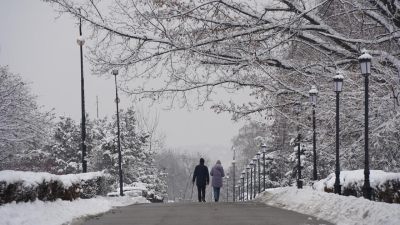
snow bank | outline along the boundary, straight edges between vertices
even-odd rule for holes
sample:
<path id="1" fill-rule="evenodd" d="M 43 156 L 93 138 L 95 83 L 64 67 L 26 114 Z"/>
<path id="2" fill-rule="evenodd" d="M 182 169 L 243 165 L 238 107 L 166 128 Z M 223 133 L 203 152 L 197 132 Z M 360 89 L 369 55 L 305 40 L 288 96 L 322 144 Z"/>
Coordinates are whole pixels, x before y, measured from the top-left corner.
<path id="1" fill-rule="evenodd" d="M 383 224 L 388 225 L 396 225 L 400 224 L 400 205 L 369 201 L 363 198 L 358 198 L 351 196 L 343 196 L 317 191 L 310 189 L 298 189 L 295 187 L 284 187 L 286 188 L 271 189 L 264 192 L 257 197 L 254 201 L 264 202 L 269 205 L 278 207 L 310 215 L 341 225 Z"/>
<path id="2" fill-rule="evenodd" d="M 125 196 L 123 197 L 116 197 L 110 198 L 102 197 L 98 197 L 90 199 L 78 199 L 74 201 L 63 201 L 59 199 L 54 202 L 48 202 L 38 201 L 27 203 L 13 203 L 0 206 L 0 216 L 2 225 L 18 225 L 22 224 L 29 225 L 56 225 L 70 222 L 74 219 L 81 217 L 87 217 L 85 216 L 100 214 L 108 211 L 114 207 L 121 206 L 125 206 L 140 203 L 149 203 L 146 199 L 142 197 L 132 198 Z"/>
<path id="3" fill-rule="evenodd" d="M 364 170 L 356 170 L 352 171 L 340 171 L 340 181 L 341 185 L 345 188 L 351 187 L 357 183 L 363 184 L 364 180 Z M 386 181 L 391 180 L 396 180 L 400 181 L 400 173 L 389 173 L 379 170 L 370 170 L 370 183 L 371 187 L 378 187 L 383 185 Z M 335 179 L 336 177 L 335 173 L 331 173 L 328 177 L 317 182 L 313 185 L 316 190 L 320 191 L 324 191 L 325 187 L 332 189 L 334 188 Z"/>
<path id="4" fill-rule="evenodd" d="M 141 196 L 143 197 L 145 196 L 145 192 L 144 194 L 143 191 L 147 192 L 146 186 L 147 184 L 139 182 L 135 182 L 131 184 L 128 186 L 123 187 L 123 191 L 124 195 L 127 195 L 131 197 L 137 197 Z M 115 191 L 106 194 L 110 197 L 119 196 L 120 194 L 119 186 Z"/>
<path id="5" fill-rule="evenodd" d="M 78 183 L 82 181 L 86 181 L 107 175 L 103 172 L 92 172 L 79 174 L 57 175 L 52 174 L 44 172 L 36 172 L 20 171 L 6 170 L 4 171 L 0 171 L 0 181 L 4 181 L 8 184 L 23 181 L 23 186 L 36 186 L 41 183 L 45 182 L 56 181 L 61 181 L 64 187 L 65 188 L 69 188 L 74 183 Z"/>
<path id="6" fill-rule="evenodd" d="M 370 184 L 372 188 L 373 200 L 377 201 L 392 202 L 400 203 L 400 173 L 389 173 L 379 170 L 370 170 Z M 364 170 L 357 170 L 353 171 L 340 171 L 340 183 L 342 186 L 342 195 L 352 195 L 357 197 L 362 196 L 362 187 L 364 183 Z M 325 191 L 330 192 L 334 189 L 334 185 L 336 176 L 334 172 L 327 177 L 313 184 L 313 189 L 320 191 Z"/>

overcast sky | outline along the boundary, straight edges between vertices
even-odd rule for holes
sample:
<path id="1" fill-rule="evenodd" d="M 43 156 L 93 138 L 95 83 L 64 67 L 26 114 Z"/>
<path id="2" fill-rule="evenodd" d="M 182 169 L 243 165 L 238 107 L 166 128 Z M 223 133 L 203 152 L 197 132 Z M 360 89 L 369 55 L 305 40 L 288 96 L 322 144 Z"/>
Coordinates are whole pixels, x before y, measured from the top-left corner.
<path id="1" fill-rule="evenodd" d="M 58 15 L 49 4 L 38 0 L 1 0 L 0 9 L 0 65 L 9 65 L 11 72 L 18 73 L 31 83 L 32 92 L 39 96 L 39 104 L 43 105 L 45 110 L 55 109 L 56 115 L 64 113 L 79 121 L 81 114 L 80 69 L 80 53 L 76 40 L 79 35 L 78 21 L 68 15 L 64 15 L 60 18 L 56 19 Z M 167 146 L 176 148 L 197 145 L 222 146 L 226 149 L 231 147 L 230 140 L 238 131 L 244 122 L 232 124 L 229 114 L 215 114 L 208 106 L 203 110 L 189 112 L 185 109 L 176 109 L 168 111 L 161 111 L 162 106 L 154 106 L 149 110 L 153 112 L 158 111 L 160 115 L 160 121 L 159 128 L 167 134 Z M 96 95 L 99 99 L 99 111 L 100 117 L 106 116 L 111 117 L 115 112 L 115 105 L 113 101 L 115 97 L 114 80 L 92 76 L 89 63 L 84 63 L 86 110 L 92 118 L 96 117 Z M 120 108 L 125 108 L 133 103 L 122 94 Z M 84 30 L 82 35 L 88 37 L 89 32 Z M 92 44 L 87 38 L 87 45 Z M 218 94 L 228 96 L 222 92 Z M 84 54 L 88 52 L 84 48 Z"/>

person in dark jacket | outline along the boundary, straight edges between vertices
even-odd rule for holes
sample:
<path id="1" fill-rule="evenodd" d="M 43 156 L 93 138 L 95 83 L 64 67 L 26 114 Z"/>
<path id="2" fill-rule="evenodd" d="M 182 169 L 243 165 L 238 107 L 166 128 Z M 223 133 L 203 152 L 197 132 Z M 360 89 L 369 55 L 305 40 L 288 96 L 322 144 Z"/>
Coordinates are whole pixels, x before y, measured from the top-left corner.
<path id="1" fill-rule="evenodd" d="M 214 190 L 214 194 L 215 202 L 218 202 L 219 200 L 220 190 L 223 185 L 223 181 L 222 179 L 225 175 L 224 170 L 221 164 L 221 160 L 217 160 L 216 164 L 211 170 L 210 174 L 212 177 L 212 186 Z"/>
<path id="2" fill-rule="evenodd" d="M 204 161 L 205 162 L 203 158 L 200 159 L 200 164 L 195 167 L 195 170 L 193 174 L 193 181 L 192 179 L 193 185 L 196 179 L 196 183 L 198 190 L 198 198 L 199 202 L 205 202 L 205 191 L 206 185 L 209 185 L 209 172 L 207 166 L 204 165 Z"/>

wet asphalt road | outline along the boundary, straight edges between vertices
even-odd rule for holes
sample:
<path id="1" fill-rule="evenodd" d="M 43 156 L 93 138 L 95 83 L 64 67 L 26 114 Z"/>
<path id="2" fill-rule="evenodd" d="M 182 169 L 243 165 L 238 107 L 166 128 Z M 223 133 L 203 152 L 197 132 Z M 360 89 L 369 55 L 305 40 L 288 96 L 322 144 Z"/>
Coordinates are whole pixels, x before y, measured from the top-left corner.
<path id="1" fill-rule="evenodd" d="M 325 224 L 327 225 L 332 223 L 307 215 L 270 206 L 263 203 L 249 202 L 232 202 L 228 203 L 221 202 L 217 203 L 165 203 L 143 204 L 129 206 L 117 208 L 110 211 L 101 216 L 95 218 L 85 222 L 84 225 L 163 225 L 204 225 L 208 224 L 219 225 L 288 225 Z"/>

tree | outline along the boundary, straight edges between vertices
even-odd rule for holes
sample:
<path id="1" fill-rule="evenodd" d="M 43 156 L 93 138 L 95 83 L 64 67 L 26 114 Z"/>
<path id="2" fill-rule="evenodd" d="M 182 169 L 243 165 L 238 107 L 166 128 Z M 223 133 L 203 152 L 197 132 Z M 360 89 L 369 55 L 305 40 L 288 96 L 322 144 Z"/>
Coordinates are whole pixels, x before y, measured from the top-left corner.
<path id="1" fill-rule="evenodd" d="M 260 139 L 266 136 L 264 128 L 261 124 L 254 122 L 250 122 L 246 124 L 239 130 L 239 134 L 232 139 L 232 144 L 235 148 L 237 153 L 237 167 L 243 169 L 249 164 L 249 160 L 253 158 L 256 153 L 261 149 L 261 144 L 264 143 Z"/>
<path id="2" fill-rule="evenodd" d="M 81 139 L 79 126 L 75 124 L 74 120 L 68 116 L 64 115 L 60 115 L 59 120 L 55 125 L 53 137 L 53 143 L 50 148 L 51 153 L 52 157 L 55 161 L 56 166 L 52 169 L 60 174 L 72 174 L 80 173 L 82 169 L 81 160 L 81 154 L 80 147 Z"/>
<path id="3" fill-rule="evenodd" d="M 25 162 L 21 160 L 21 151 L 33 150 L 41 148 L 48 140 L 52 116 L 52 112 L 42 112 L 41 107 L 37 104 L 35 95 L 31 94 L 29 84 L 23 81 L 21 77 L 17 74 L 10 72 L 8 66 L 0 66 L 0 166 L 6 168 L 11 169 L 18 168 L 23 170 L 31 168 L 25 168 Z"/>
<path id="4" fill-rule="evenodd" d="M 83 18 L 93 31 L 94 44 L 90 51 L 94 74 L 102 75 L 114 68 L 122 69 L 126 82 L 133 80 L 144 84 L 137 87 L 126 86 L 125 91 L 140 98 L 149 98 L 155 101 L 167 100 L 189 106 L 188 96 L 193 93 L 197 98 L 196 106 L 201 106 L 212 98 L 212 94 L 218 86 L 230 92 L 249 88 L 255 100 L 241 106 L 233 101 L 216 103 L 211 107 L 217 112 L 231 112 L 234 120 L 260 114 L 265 115 L 268 109 L 274 110 L 274 115 L 296 123 L 289 110 L 295 102 L 306 102 L 311 85 L 316 85 L 320 93 L 317 114 L 319 122 L 318 134 L 320 151 L 333 152 L 334 118 L 334 94 L 332 90 L 332 78 L 339 69 L 345 74 L 345 91 L 341 97 L 341 147 L 342 169 L 363 168 L 363 78 L 359 73 L 358 59 L 362 48 L 367 48 L 374 57 L 370 86 L 370 107 L 376 116 L 370 118 L 371 146 L 371 168 L 399 171 L 399 129 L 393 124 L 399 124 L 399 82 L 400 68 L 399 53 L 400 21 L 397 16 L 400 8 L 396 1 L 378 0 L 315 0 L 311 1 L 295 0 L 256 0 L 243 2 L 228 0 L 139 0 L 133 1 L 115 0 L 108 5 L 91 1 L 52 0 L 58 7 L 58 11 Z M 302 122 L 303 129 L 311 129 L 306 122 Z M 77 10 L 77 6 L 83 7 L 82 14 Z M 307 111 L 311 107 L 305 103 Z"/>

